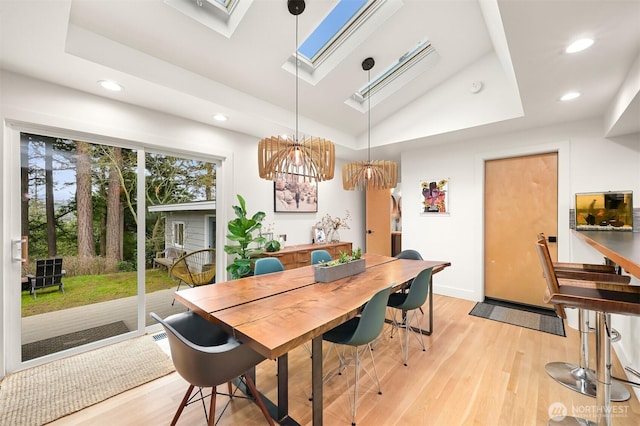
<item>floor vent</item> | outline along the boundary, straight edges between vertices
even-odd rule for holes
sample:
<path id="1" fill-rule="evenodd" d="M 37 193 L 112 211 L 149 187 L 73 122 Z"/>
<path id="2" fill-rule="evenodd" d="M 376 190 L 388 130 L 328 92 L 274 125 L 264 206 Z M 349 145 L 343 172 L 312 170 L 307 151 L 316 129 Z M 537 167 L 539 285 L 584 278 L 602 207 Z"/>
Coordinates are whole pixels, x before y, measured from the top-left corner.
<path id="1" fill-rule="evenodd" d="M 157 341 L 168 338 L 166 332 L 161 332 L 163 333 L 159 333 L 152 336 L 155 342 L 156 341 Z"/>

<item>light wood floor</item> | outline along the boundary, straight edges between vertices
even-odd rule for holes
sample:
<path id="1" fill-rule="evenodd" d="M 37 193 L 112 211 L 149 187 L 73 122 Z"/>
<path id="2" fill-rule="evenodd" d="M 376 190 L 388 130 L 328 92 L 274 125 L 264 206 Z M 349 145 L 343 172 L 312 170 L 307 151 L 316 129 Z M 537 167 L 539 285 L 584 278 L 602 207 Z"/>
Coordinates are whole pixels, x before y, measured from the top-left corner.
<path id="1" fill-rule="evenodd" d="M 390 340 L 386 334 L 375 350 L 376 364 L 381 378 L 383 394 L 379 396 L 366 376 L 361 380 L 357 425 L 545 425 L 549 417 L 548 410 L 553 403 L 562 403 L 572 413 L 595 420 L 595 399 L 584 396 L 565 388 L 548 377 L 544 368 L 546 363 L 554 361 L 576 362 L 578 358 L 578 332 L 568 327 L 566 338 L 467 315 L 475 303 L 437 295 L 434 299 L 435 332 L 426 338 L 427 352 L 422 352 L 416 342 L 412 342 L 408 367 L 402 366 L 400 346 L 395 338 Z M 168 425 L 188 385 L 176 372 L 57 421 L 51 425 Z M 290 353 L 290 415 L 302 425 L 311 425 L 311 404 L 307 399 L 310 388 L 310 358 L 302 347 Z M 324 425 L 349 425 L 351 421 L 344 377 L 336 376 L 324 386 Z M 235 398 L 220 420 L 218 425 L 262 425 L 266 423 L 256 405 L 246 400 Z M 631 400 L 614 404 L 613 426 L 640 425 L 640 405 L 633 392 Z M 276 401 L 275 362 L 268 360 L 259 365 L 257 372 L 257 387 L 270 398 Z M 178 425 L 205 425 L 202 407 L 195 404 L 185 408 Z M 624 376 L 616 358 L 613 371 L 615 375 Z M 219 397 L 218 412 L 229 398 Z M 595 356 L 595 341 L 591 351 Z"/>

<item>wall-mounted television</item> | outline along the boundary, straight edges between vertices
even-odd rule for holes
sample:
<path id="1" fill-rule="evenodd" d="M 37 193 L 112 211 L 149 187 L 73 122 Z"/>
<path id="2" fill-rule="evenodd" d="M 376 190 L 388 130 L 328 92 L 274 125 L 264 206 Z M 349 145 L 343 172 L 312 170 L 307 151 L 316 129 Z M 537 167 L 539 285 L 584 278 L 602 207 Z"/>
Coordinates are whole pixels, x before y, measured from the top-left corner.
<path id="1" fill-rule="evenodd" d="M 609 192 L 576 193 L 576 197 L 575 212 L 576 216 L 575 221 L 577 230 L 620 231 L 633 231 L 633 208 L 632 191 L 612 191 Z"/>

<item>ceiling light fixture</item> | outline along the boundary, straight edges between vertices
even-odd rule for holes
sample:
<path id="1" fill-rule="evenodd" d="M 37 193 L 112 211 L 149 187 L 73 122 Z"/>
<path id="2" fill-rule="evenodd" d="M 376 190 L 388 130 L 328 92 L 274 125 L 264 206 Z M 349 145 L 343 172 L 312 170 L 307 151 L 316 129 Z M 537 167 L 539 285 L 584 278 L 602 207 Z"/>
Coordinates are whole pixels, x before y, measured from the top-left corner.
<path id="1" fill-rule="evenodd" d="M 98 84 L 105 89 L 116 92 L 122 91 L 123 87 L 119 84 L 113 81 L 107 80 L 102 80 L 98 81 Z"/>
<path id="2" fill-rule="evenodd" d="M 577 98 L 581 96 L 581 93 L 577 92 L 569 92 L 565 94 L 559 99 L 562 101 L 569 101 Z"/>
<path id="3" fill-rule="evenodd" d="M 594 42 L 594 40 L 589 38 L 584 38 L 575 41 L 568 46 L 565 50 L 566 53 L 574 53 L 579 52 L 588 48 L 592 46 Z"/>
<path id="4" fill-rule="evenodd" d="M 346 190 L 378 190 L 395 188 L 397 185 L 397 163 L 387 160 L 371 160 L 371 92 L 368 87 L 366 96 L 368 103 L 368 160 L 348 163 L 343 166 L 342 172 L 343 188 Z M 375 64 L 374 58 L 368 57 L 362 63 L 362 69 L 368 72 L 368 84 L 371 85 L 371 80 L 370 71 Z"/>
<path id="5" fill-rule="evenodd" d="M 305 0 L 288 0 L 287 3 L 289 12 L 296 17 L 296 38 L 295 42 L 296 62 L 295 113 L 296 120 L 295 127 L 295 135 L 291 137 L 273 136 L 265 138 L 259 141 L 258 152 L 258 165 L 260 178 L 274 181 L 278 179 L 289 181 L 293 175 L 302 175 L 303 179 L 317 182 L 330 180 L 334 177 L 335 161 L 335 147 L 332 142 L 318 137 L 305 137 L 299 138 L 298 117 L 298 17 L 305 9 Z"/>
<path id="6" fill-rule="evenodd" d="M 222 122 L 227 121 L 228 117 L 223 114 L 220 113 L 216 114 L 213 117 L 214 120 Z"/>

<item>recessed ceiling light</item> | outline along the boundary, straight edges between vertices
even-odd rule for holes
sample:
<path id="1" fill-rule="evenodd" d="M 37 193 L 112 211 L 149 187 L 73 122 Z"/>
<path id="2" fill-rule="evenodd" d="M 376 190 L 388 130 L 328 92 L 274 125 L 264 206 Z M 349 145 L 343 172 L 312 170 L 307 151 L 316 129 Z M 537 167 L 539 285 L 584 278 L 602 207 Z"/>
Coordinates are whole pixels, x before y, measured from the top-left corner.
<path id="1" fill-rule="evenodd" d="M 565 94 L 559 99 L 562 101 L 567 101 L 575 99 L 581 96 L 581 93 L 577 92 L 569 92 Z"/>
<path id="2" fill-rule="evenodd" d="M 220 114 L 215 114 L 213 117 L 214 120 L 219 121 L 227 121 L 228 117 L 224 115 L 219 113 Z"/>
<path id="3" fill-rule="evenodd" d="M 123 87 L 119 84 L 113 81 L 105 80 L 101 80 L 97 82 L 100 86 L 108 90 L 118 92 L 123 90 Z"/>
<path id="4" fill-rule="evenodd" d="M 588 48 L 593 45 L 594 41 L 593 39 L 588 38 L 584 38 L 575 41 L 568 46 L 565 51 L 567 53 L 574 53 L 579 52 Z"/>

